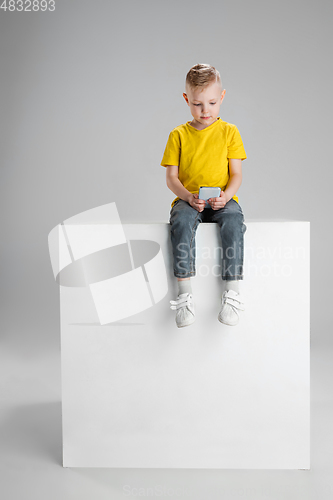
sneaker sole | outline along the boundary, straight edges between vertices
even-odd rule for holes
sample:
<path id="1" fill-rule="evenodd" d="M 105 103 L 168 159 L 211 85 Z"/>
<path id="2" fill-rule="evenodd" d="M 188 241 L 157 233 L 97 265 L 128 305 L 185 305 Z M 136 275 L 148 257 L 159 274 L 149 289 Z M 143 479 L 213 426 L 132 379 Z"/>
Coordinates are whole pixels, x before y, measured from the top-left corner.
<path id="1" fill-rule="evenodd" d="M 221 320 L 219 315 L 218 318 L 218 320 L 219 322 L 228 326 L 236 326 L 239 322 L 239 320 L 236 321 L 238 322 L 233 323 L 229 323 L 222 321 L 222 318 Z"/>
<path id="2" fill-rule="evenodd" d="M 177 324 L 177 327 L 180 328 L 184 327 L 189 326 L 195 322 L 195 319 L 192 320 L 180 325 Z"/>

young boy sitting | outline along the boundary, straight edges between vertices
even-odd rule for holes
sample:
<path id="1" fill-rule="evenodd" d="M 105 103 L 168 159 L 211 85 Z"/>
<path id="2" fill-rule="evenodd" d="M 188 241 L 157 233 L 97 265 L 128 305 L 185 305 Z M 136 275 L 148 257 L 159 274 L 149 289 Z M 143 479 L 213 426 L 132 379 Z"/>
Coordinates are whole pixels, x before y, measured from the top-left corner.
<path id="1" fill-rule="evenodd" d="M 183 96 L 190 109 L 193 120 L 175 128 L 170 133 L 161 164 L 166 167 L 166 180 L 168 188 L 178 197 L 172 202 L 170 215 L 171 235 L 174 264 L 174 274 L 177 278 L 179 294 L 176 301 L 171 301 L 171 309 L 176 310 L 176 323 L 178 327 L 184 327 L 194 323 L 195 315 L 190 277 L 195 276 L 195 233 L 200 222 L 216 222 L 220 228 L 222 247 L 222 279 L 225 283 L 225 290 L 222 296 L 218 321 L 228 325 L 237 325 L 239 318 L 239 311 L 245 309 L 239 293 L 239 280 L 243 280 L 243 235 L 246 229 L 242 210 L 235 195 L 242 182 L 242 161 L 246 156 L 241 137 L 236 126 L 221 120 L 218 114 L 226 91 L 222 89 L 220 74 L 214 67 L 206 64 L 197 64 L 191 68 L 186 77 L 186 91 Z M 221 187 L 220 197 L 211 198 L 206 201 L 199 199 L 198 193 L 200 186 Z"/>

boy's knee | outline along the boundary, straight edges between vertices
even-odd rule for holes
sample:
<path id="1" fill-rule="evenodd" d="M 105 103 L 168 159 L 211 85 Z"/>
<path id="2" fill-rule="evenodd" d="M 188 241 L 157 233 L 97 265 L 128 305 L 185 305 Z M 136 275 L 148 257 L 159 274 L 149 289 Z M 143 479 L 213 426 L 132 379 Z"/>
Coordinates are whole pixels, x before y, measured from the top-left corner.
<path id="1" fill-rule="evenodd" d="M 244 217 L 242 213 L 238 212 L 235 212 L 226 214 L 221 225 L 225 228 L 231 227 L 229 228 L 238 228 L 243 226 L 244 224 Z"/>
<path id="2" fill-rule="evenodd" d="M 172 230 L 176 230 L 183 231 L 192 230 L 193 226 L 195 222 L 195 216 L 192 214 L 188 212 L 182 211 L 175 211 L 172 215 L 170 219 L 170 222 Z"/>

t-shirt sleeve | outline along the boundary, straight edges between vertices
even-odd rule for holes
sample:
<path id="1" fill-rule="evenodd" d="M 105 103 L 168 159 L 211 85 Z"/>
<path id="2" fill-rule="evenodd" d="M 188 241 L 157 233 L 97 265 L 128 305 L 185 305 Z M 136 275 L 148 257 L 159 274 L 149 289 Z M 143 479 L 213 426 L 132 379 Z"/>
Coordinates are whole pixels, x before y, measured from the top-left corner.
<path id="1" fill-rule="evenodd" d="M 230 159 L 242 159 L 242 160 L 247 158 L 241 137 L 239 132 L 236 126 L 232 125 L 231 129 L 228 135 L 228 150 L 227 157 Z"/>
<path id="2" fill-rule="evenodd" d="M 167 142 L 163 157 L 161 163 L 162 166 L 172 165 L 179 166 L 180 162 L 180 153 L 181 149 L 179 133 L 177 131 L 173 130 L 170 134 Z"/>

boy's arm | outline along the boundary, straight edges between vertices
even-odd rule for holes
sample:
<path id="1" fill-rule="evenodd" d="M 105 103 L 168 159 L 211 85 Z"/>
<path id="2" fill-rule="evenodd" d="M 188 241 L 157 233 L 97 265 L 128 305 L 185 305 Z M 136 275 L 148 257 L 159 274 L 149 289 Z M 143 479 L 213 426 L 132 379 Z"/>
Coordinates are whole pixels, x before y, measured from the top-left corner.
<path id="1" fill-rule="evenodd" d="M 242 159 L 229 159 L 229 180 L 226 187 L 224 191 L 221 191 L 220 197 L 216 198 L 212 198 L 208 200 L 209 203 L 214 210 L 217 210 L 224 207 L 227 202 L 236 194 L 242 182 Z"/>
<path id="2" fill-rule="evenodd" d="M 177 196 L 188 203 L 199 212 L 202 212 L 205 207 L 205 201 L 199 199 L 197 194 L 193 194 L 186 189 L 183 185 L 179 179 L 179 166 L 167 165 L 166 168 L 166 182 L 169 189 Z"/>

